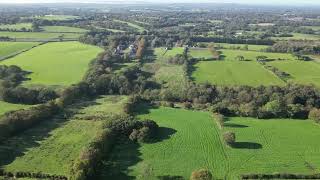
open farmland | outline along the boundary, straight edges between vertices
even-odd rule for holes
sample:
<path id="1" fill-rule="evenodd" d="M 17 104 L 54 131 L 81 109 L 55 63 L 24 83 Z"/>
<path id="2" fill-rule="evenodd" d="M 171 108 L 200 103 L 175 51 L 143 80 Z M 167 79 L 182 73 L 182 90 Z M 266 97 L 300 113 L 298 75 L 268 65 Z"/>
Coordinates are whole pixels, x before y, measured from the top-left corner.
<path id="1" fill-rule="evenodd" d="M 292 33 L 293 37 L 272 37 L 272 39 L 277 40 L 318 40 L 320 39 L 320 35 L 310 34 L 294 33 Z"/>
<path id="2" fill-rule="evenodd" d="M 73 27 L 63 26 L 44 26 L 40 28 L 45 32 L 58 33 L 84 33 L 88 31 L 85 29 Z"/>
<path id="3" fill-rule="evenodd" d="M 24 30 L 22 29 L 27 30 L 31 30 L 32 28 L 32 24 L 30 23 L 19 23 L 17 24 L 0 24 L 0 29 L 7 30 L 5 29 L 14 30 Z"/>
<path id="4" fill-rule="evenodd" d="M 2 62 L 1 64 L 11 65 L 15 65 L 19 66 L 23 69 L 32 72 L 30 75 L 31 80 L 26 82 L 26 85 L 57 85 L 64 86 L 72 84 L 80 81 L 85 73 L 88 67 L 89 62 L 94 59 L 99 52 L 101 52 L 100 48 L 88 45 L 82 44 L 78 42 L 55 42 L 53 43 L 48 43 L 35 48 L 29 51 Z"/>
<path id="5" fill-rule="evenodd" d="M 16 54 L 20 52 L 31 48 L 38 45 L 40 43 L 36 42 L 0 42 L 0 59 L 2 59 L 9 56 Z"/>
<path id="6" fill-rule="evenodd" d="M 301 84 L 313 84 L 319 87 L 320 87 L 320 64 L 310 61 L 309 62 L 303 61 L 299 61 L 295 60 L 297 61 L 275 61 L 267 63 L 285 72 L 290 74 L 292 78 L 291 77 L 290 81 Z"/>
<path id="7" fill-rule="evenodd" d="M 138 116 L 143 119 L 154 119 L 161 127 L 158 134 L 158 141 L 150 144 L 144 144 L 140 147 L 132 144 L 124 144 L 116 146 L 110 160 L 114 167 L 109 167 L 110 174 L 105 174 L 105 178 L 125 178 L 134 177 L 139 178 L 141 174 L 147 171 L 150 179 L 155 179 L 162 176 L 189 178 L 190 174 L 194 169 L 207 168 L 213 173 L 215 178 L 221 179 L 225 178 L 230 179 L 238 179 L 240 174 L 249 173 L 271 173 L 275 172 L 304 173 L 308 174 L 313 173 L 313 169 L 308 166 L 315 167 L 320 167 L 318 152 L 320 148 L 316 137 L 320 135 L 319 127 L 310 121 L 296 120 L 277 120 L 279 119 L 264 121 L 251 118 L 230 118 L 225 126 L 227 130 L 232 130 L 236 133 L 237 139 L 237 143 L 235 148 L 226 147 L 220 138 L 220 131 L 209 112 L 204 112 L 167 108 L 161 107 L 147 110 L 141 109 L 142 114 Z"/>
<path id="8" fill-rule="evenodd" d="M 63 21 L 74 20 L 79 18 L 79 16 L 67 15 L 45 15 L 43 16 L 39 16 L 34 18 L 39 19 L 54 21 Z"/>
<path id="9" fill-rule="evenodd" d="M 0 36 L 7 37 L 17 40 L 22 41 L 47 41 L 54 40 L 56 41 L 62 39 L 62 40 L 67 39 L 65 40 L 72 39 L 77 39 L 82 34 L 76 33 L 57 33 L 39 32 L 16 32 L 0 31 Z"/>
<path id="10" fill-rule="evenodd" d="M 237 61 L 202 61 L 194 65 L 195 70 L 192 74 L 192 78 L 197 82 L 203 83 L 208 82 L 213 84 L 225 86 L 230 85 L 243 85 L 256 86 L 263 85 L 267 86 L 268 85 L 284 85 L 285 83 L 275 75 L 271 72 L 263 68 L 263 66 L 256 62 L 246 61 L 239 62 Z"/>
<path id="11" fill-rule="evenodd" d="M 114 21 L 117 22 L 127 24 L 127 25 L 136 29 L 138 30 L 136 31 L 142 32 L 146 30 L 145 28 L 136 24 L 129 22 L 115 19 Z"/>
<path id="12" fill-rule="evenodd" d="M 103 96 L 95 100 L 89 100 L 78 103 L 67 109 L 68 112 L 74 114 L 67 119 L 65 119 L 59 116 L 51 120 L 46 121 L 20 135 L 13 137 L 0 146 L 0 166 L 3 166 L 5 171 L 14 172 L 20 171 L 29 172 L 43 172 L 41 173 L 69 176 L 71 166 L 75 159 L 78 158 L 80 151 L 90 143 L 95 136 L 95 134 L 103 128 L 103 121 L 98 121 L 97 117 L 105 118 L 103 120 L 108 120 L 108 115 L 122 113 L 123 106 L 127 99 L 125 96 Z M 96 120 L 89 119 L 94 116 Z"/>

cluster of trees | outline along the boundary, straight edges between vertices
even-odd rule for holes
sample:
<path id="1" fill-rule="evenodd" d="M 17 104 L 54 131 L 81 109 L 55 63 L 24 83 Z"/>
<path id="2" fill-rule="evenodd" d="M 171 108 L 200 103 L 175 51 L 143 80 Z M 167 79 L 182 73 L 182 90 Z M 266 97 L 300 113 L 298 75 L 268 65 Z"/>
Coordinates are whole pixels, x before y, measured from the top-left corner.
<path id="1" fill-rule="evenodd" d="M 313 174 L 307 175 L 303 174 L 299 174 L 281 173 L 276 173 L 272 174 L 247 174 L 241 175 L 241 178 L 244 179 L 320 179 L 320 174 Z"/>
<path id="2" fill-rule="evenodd" d="M 169 57 L 167 60 L 167 62 L 168 64 L 181 65 L 185 64 L 187 61 L 187 60 L 186 56 L 181 54 L 178 54 L 173 57 Z"/>
<path id="3" fill-rule="evenodd" d="M 201 169 L 193 171 L 191 175 L 190 180 L 213 180 L 213 178 L 212 174 L 209 170 L 205 169 Z"/>
<path id="4" fill-rule="evenodd" d="M 274 44 L 270 47 L 265 50 L 268 52 L 278 52 L 285 53 L 312 54 L 320 54 L 320 46 L 319 42 L 315 41 L 301 40 L 291 40 L 287 41 L 280 41 Z"/>
<path id="5" fill-rule="evenodd" d="M 28 72 L 23 70 L 19 67 L 15 65 L 5 66 L 7 65 L 0 65 L 0 79 L 3 81 L 8 81 L 6 82 L 12 85 L 17 85 L 22 82 L 22 81 L 27 80 L 26 76 L 28 73 Z"/>
<path id="6" fill-rule="evenodd" d="M 43 179 L 47 179 L 64 180 L 68 180 L 68 178 L 64 176 L 58 175 L 54 175 L 46 174 L 39 172 L 35 173 L 27 172 L 20 172 L 22 171 L 14 172 L 8 172 L 1 169 L 0 170 L 0 176 L 2 176 L 6 178 L 7 179 L 25 178 Z"/>

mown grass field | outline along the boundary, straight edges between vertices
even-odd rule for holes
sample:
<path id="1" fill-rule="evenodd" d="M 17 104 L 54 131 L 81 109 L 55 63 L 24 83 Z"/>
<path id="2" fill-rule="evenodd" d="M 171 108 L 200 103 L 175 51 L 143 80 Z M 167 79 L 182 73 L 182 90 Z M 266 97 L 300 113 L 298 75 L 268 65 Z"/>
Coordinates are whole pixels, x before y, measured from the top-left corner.
<path id="1" fill-rule="evenodd" d="M 0 29 L 4 29 L 17 30 L 22 30 L 24 28 L 27 30 L 31 30 L 32 28 L 32 24 L 30 23 L 19 23 L 15 24 L 0 24 Z"/>
<path id="2" fill-rule="evenodd" d="M 115 19 L 113 21 L 127 24 L 127 25 L 136 29 L 138 30 L 136 31 L 142 32 L 146 30 L 145 28 L 136 24 L 129 22 Z"/>
<path id="3" fill-rule="evenodd" d="M 179 109 L 165 108 L 164 107 L 151 109 L 141 109 L 140 115 L 137 116 L 143 119 L 154 119 L 160 126 L 157 142 L 146 144 L 139 146 L 132 144 L 123 144 L 116 146 L 109 160 L 113 166 L 109 169 L 109 174 L 105 174 L 105 178 L 120 178 L 124 179 L 133 178 L 142 179 L 140 175 L 143 174 L 145 179 L 157 179 L 157 177 L 169 176 L 182 177 L 188 180 L 192 171 L 196 169 L 207 168 L 212 172 L 215 178 L 222 179 L 238 179 L 240 174 L 247 173 L 270 173 L 277 172 L 300 173 L 312 173 L 317 172 L 320 165 L 320 157 L 318 156 L 320 149 L 317 137 L 320 135 L 319 126 L 308 120 L 259 120 L 251 118 L 230 118 L 226 125 L 224 131 L 230 130 L 235 132 L 237 137 L 237 142 L 235 148 L 226 147 L 221 140 L 221 131 L 216 124 L 209 112 L 202 112 Z"/>
<path id="4" fill-rule="evenodd" d="M 80 28 L 75 27 L 63 26 L 44 26 L 40 28 L 45 32 L 53 32 L 60 33 L 58 32 L 65 33 L 84 33 L 88 31 L 88 30 Z"/>
<path id="5" fill-rule="evenodd" d="M 30 105 L 16 104 L 9 103 L 2 101 L 0 101 L 0 116 L 7 112 L 16 110 L 20 109 L 24 109 L 25 108 L 30 107 Z"/>
<path id="6" fill-rule="evenodd" d="M 122 107 L 128 98 L 125 96 L 103 96 L 95 100 L 90 100 L 75 104 L 71 108 L 67 108 L 67 112 L 74 114 L 67 119 L 57 117 L 52 120 L 48 120 L 43 122 L 37 126 L 26 131 L 10 139 L 0 146 L 0 164 L 4 169 L 5 171 L 14 172 L 20 171 L 31 172 L 40 172 L 50 174 L 64 175 L 66 176 L 70 175 L 70 168 L 74 160 L 78 157 L 81 150 L 91 142 L 97 132 L 103 128 L 103 122 L 95 119 L 84 119 L 87 117 L 107 116 L 107 115 L 120 113 L 123 111 Z"/>
<path id="7" fill-rule="evenodd" d="M 14 54 L 30 48 L 39 44 L 38 42 L 0 42 L 0 59 Z"/>
<path id="8" fill-rule="evenodd" d="M 213 84 L 225 86 L 230 85 L 246 85 L 253 86 L 266 85 L 264 86 L 271 85 L 284 85 L 285 83 L 275 75 L 271 72 L 263 68 L 263 66 L 256 62 L 252 61 L 245 61 L 241 62 L 237 61 L 202 61 L 194 65 L 195 69 L 192 74 L 192 78 L 197 82 L 203 83 L 208 82 Z"/>
<path id="9" fill-rule="evenodd" d="M 303 61 L 299 61 L 295 60 L 296 61 L 275 61 L 267 63 L 283 71 L 288 73 L 292 76 L 292 80 L 291 78 L 290 81 L 301 84 L 313 84 L 319 87 L 320 87 L 320 65 L 319 63 L 310 61 L 310 62 Z"/>
<path id="10" fill-rule="evenodd" d="M 272 37 L 272 39 L 277 40 L 291 40 L 289 39 L 298 40 L 318 40 L 320 39 L 320 35 L 307 34 L 297 33 L 292 33 L 293 37 Z"/>
<path id="11" fill-rule="evenodd" d="M 80 37 L 82 35 L 78 33 L 57 33 L 39 32 L 16 32 L 0 31 L 0 36 L 7 37 L 19 40 L 25 40 L 40 41 L 44 41 L 54 39 L 59 39 L 60 36 L 62 36 L 62 39 L 76 39 Z"/>
<path id="12" fill-rule="evenodd" d="M 25 85 L 53 85 L 66 86 L 80 81 L 85 73 L 88 67 L 89 62 L 95 58 L 98 53 L 102 51 L 100 48 L 93 46 L 82 44 L 78 42 L 56 42 L 52 43 L 48 43 L 37 47 L 31 50 L 14 57 L 1 62 L 0 64 L 12 65 L 16 65 L 27 71 L 33 72 L 30 75 L 31 80 L 25 82 Z"/>
<path id="13" fill-rule="evenodd" d="M 220 43 L 214 43 L 215 45 L 219 45 L 224 48 L 229 49 L 233 48 L 238 47 L 244 48 L 246 46 L 243 44 L 236 44 Z M 263 45 L 248 45 L 248 50 L 251 51 L 261 51 L 271 46 Z"/>

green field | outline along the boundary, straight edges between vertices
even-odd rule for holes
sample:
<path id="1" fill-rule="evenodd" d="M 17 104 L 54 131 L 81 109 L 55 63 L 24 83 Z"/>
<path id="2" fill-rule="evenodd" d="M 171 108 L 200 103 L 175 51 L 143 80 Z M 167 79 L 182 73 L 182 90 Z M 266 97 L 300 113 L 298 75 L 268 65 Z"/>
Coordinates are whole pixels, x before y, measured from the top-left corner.
<path id="1" fill-rule="evenodd" d="M 289 39 L 298 40 L 318 40 L 320 39 L 320 35 L 306 34 L 296 33 L 292 33 L 293 37 L 272 37 L 272 39 L 277 40 L 291 40 Z"/>
<path id="2" fill-rule="evenodd" d="M 91 142 L 97 132 L 103 128 L 103 122 L 95 119 L 89 119 L 93 117 L 104 117 L 111 114 L 117 114 L 123 112 L 122 108 L 127 99 L 127 96 L 103 96 L 95 100 L 90 100 L 74 104 L 74 105 L 65 111 L 71 113 L 75 114 L 67 119 L 57 117 L 52 120 L 45 121 L 37 126 L 21 134 L 10 139 L 2 145 L 0 145 L 0 166 L 4 167 L 5 171 L 16 172 L 16 171 L 37 172 L 60 175 L 70 175 L 70 167 L 75 159 L 78 158 L 80 151 Z"/>
<path id="3" fill-rule="evenodd" d="M 272 173 L 277 172 L 300 173 L 312 173 L 317 172 L 320 165 L 320 157 L 318 156 L 320 149 L 318 138 L 320 134 L 319 126 L 308 120 L 259 120 L 251 118 L 230 118 L 230 121 L 226 123 L 226 130 L 231 130 L 235 132 L 237 137 L 237 142 L 235 148 L 226 147 L 221 140 L 220 130 L 212 118 L 209 112 L 192 111 L 179 109 L 166 108 L 162 108 L 151 109 L 147 113 L 145 108 L 139 117 L 143 119 L 147 118 L 155 120 L 159 124 L 160 128 L 158 135 L 158 142 L 139 146 L 132 144 L 122 144 L 116 146 L 109 160 L 113 167 L 108 167 L 108 171 L 102 179 L 120 179 L 139 178 L 141 174 L 145 175 L 144 179 L 155 179 L 160 176 L 172 176 L 181 177 L 188 179 L 193 170 L 203 168 L 208 168 L 217 179 L 238 179 L 239 175 L 243 173 Z M 313 170 L 308 165 L 317 169 Z"/>
<path id="4" fill-rule="evenodd" d="M 145 28 L 136 24 L 129 22 L 115 19 L 113 21 L 121 23 L 124 23 L 131 27 L 135 28 L 136 29 L 140 32 L 142 32 L 146 30 Z"/>
<path id="5" fill-rule="evenodd" d="M 275 61 L 267 63 L 285 72 L 290 74 L 292 76 L 292 80 L 291 78 L 290 81 L 301 84 L 313 84 L 319 87 L 320 87 L 320 64 L 312 61 L 307 62 L 305 61 L 300 61 L 294 60 L 296 61 Z"/>
<path id="6" fill-rule="evenodd" d="M 0 42 L 0 59 L 1 59 L 8 56 L 13 55 L 20 52 L 24 50 L 26 50 L 38 45 L 40 43 L 36 42 Z"/>
<path id="7" fill-rule="evenodd" d="M 62 39 L 76 39 L 80 37 L 82 35 L 78 33 L 57 33 L 39 32 L 16 32 L 0 31 L 0 36 L 12 38 L 18 40 L 23 40 L 42 41 L 55 40 L 59 39 L 60 36 L 62 36 Z"/>
<path id="8" fill-rule="evenodd" d="M 75 27 L 61 26 L 44 26 L 40 28 L 42 29 L 42 30 L 46 32 L 65 33 L 84 33 L 88 31 L 88 30 L 80 28 Z"/>
<path id="9" fill-rule="evenodd" d="M 213 84 L 226 86 L 229 85 L 246 85 L 253 86 L 266 85 L 264 86 L 271 85 L 284 85 L 284 82 L 275 75 L 269 71 L 263 68 L 263 66 L 256 62 L 252 61 L 245 61 L 241 62 L 235 61 L 203 61 L 194 65 L 195 69 L 192 75 L 195 81 L 201 83 L 208 82 Z"/>
<path id="10" fill-rule="evenodd" d="M 15 104 L 9 103 L 2 101 L 0 101 L 0 116 L 7 112 L 17 110 L 26 108 L 30 106 L 31 105 Z"/>
<path id="11" fill-rule="evenodd" d="M 224 48 L 229 49 L 233 48 L 238 47 L 244 48 L 245 46 L 245 44 L 236 44 L 220 43 L 214 43 L 215 45 L 219 45 Z M 271 46 L 263 45 L 248 45 L 248 50 L 251 51 L 261 51 Z"/>
<path id="12" fill-rule="evenodd" d="M 315 31 L 320 31 L 320 26 L 302 26 L 302 27 L 310 29 L 313 29 Z"/>
<path id="13" fill-rule="evenodd" d="M 24 83 L 27 85 L 57 85 L 66 86 L 80 81 L 84 75 L 88 67 L 89 62 L 94 59 L 99 52 L 101 52 L 100 48 L 89 45 L 82 44 L 78 42 L 56 42 L 45 44 L 7 60 L 0 63 L 1 64 L 11 65 L 15 65 L 19 66 L 24 70 L 32 72 L 30 75 L 31 80 Z"/>
<path id="14" fill-rule="evenodd" d="M 47 15 L 43 16 L 38 16 L 34 18 L 41 19 L 56 21 L 63 21 L 70 20 L 74 20 L 79 18 L 79 16 L 67 15 Z"/>
<path id="15" fill-rule="evenodd" d="M 22 30 L 24 28 L 27 30 L 31 30 L 32 28 L 32 24 L 30 23 L 20 23 L 16 24 L 0 24 L 0 29 L 4 29 L 17 30 Z"/>

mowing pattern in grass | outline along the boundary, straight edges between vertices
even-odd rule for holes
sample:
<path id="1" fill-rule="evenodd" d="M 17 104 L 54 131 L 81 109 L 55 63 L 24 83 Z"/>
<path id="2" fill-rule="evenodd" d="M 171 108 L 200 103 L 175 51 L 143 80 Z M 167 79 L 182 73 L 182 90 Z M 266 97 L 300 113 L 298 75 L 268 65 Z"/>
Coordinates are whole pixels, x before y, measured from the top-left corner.
<path id="1" fill-rule="evenodd" d="M 13 172 L 21 171 L 30 172 L 41 172 L 49 174 L 65 175 L 68 176 L 70 172 L 70 166 L 74 160 L 78 157 L 81 150 L 89 143 L 95 135 L 103 126 L 103 121 L 95 121 L 95 119 L 86 119 L 84 117 L 100 116 L 104 116 L 111 113 L 119 113 L 124 112 L 122 108 L 127 99 L 125 96 L 104 96 L 96 100 L 90 100 L 76 104 L 66 110 L 67 112 L 75 114 L 68 119 L 57 117 L 52 120 L 45 121 L 39 125 L 9 140 L 0 146 L 0 166 L 3 166 L 6 171 Z M 78 117 L 84 118 L 83 120 L 79 120 Z"/>
<path id="2" fill-rule="evenodd" d="M 302 173 L 315 173 L 320 165 L 320 146 L 318 142 L 318 138 L 320 134 L 319 127 L 311 121 L 307 120 L 259 120 L 251 118 L 230 118 L 225 127 L 225 131 L 230 130 L 236 133 L 237 141 L 234 148 L 226 147 L 221 140 L 220 130 L 208 112 L 201 112 L 178 109 L 166 108 L 161 107 L 157 109 L 152 109 L 146 114 L 146 109 L 142 110 L 144 114 L 138 116 L 143 119 L 147 118 L 155 120 L 160 126 L 159 138 L 158 142 L 143 145 L 139 147 L 132 144 L 123 144 L 116 146 L 110 159 L 114 163 L 114 167 L 109 170 L 111 176 L 115 179 L 122 177 L 139 177 L 140 174 L 152 176 L 146 179 L 155 179 L 156 176 L 181 176 L 188 179 L 191 173 L 194 169 L 207 168 L 211 170 L 217 179 L 238 179 L 240 174 L 247 173 L 271 173 L 275 172 Z"/>
<path id="3" fill-rule="evenodd" d="M 218 85 L 246 85 L 253 86 L 266 85 L 264 86 L 271 85 L 284 85 L 284 82 L 275 75 L 262 67 L 259 63 L 252 61 L 244 61 L 240 62 L 236 61 L 202 61 L 193 66 L 196 68 L 191 77 L 197 82 L 203 83 L 207 82 Z"/>
<path id="4" fill-rule="evenodd" d="M 25 108 L 29 107 L 29 105 L 15 104 L 5 102 L 1 101 L 0 102 L 0 115 L 1 115 L 9 111 L 12 111 Z"/>
<path id="5" fill-rule="evenodd" d="M 39 44 L 40 43 L 34 42 L 0 42 L 0 59 L 1 59 L 8 56 L 13 55 L 22 51 L 30 48 Z"/>
<path id="6" fill-rule="evenodd" d="M 40 27 L 46 32 L 55 32 L 60 33 L 58 32 L 65 33 L 83 33 L 88 31 L 85 29 L 75 27 L 61 26 L 42 26 L 44 27 Z"/>
<path id="7" fill-rule="evenodd" d="M 31 30 L 32 28 L 32 24 L 30 23 L 20 23 L 16 24 L 0 24 L 0 29 L 4 29 L 17 30 L 22 30 L 24 28 L 26 30 Z"/>
<path id="8" fill-rule="evenodd" d="M 56 33 L 38 32 L 16 32 L 0 31 L 0 36 L 12 38 L 21 41 L 43 41 L 54 40 L 58 40 L 60 36 L 63 39 L 75 39 L 80 38 L 78 37 L 82 35 L 78 33 Z"/>
<path id="9" fill-rule="evenodd" d="M 24 70 L 32 72 L 30 75 L 31 80 L 26 82 L 26 84 L 41 85 L 61 85 L 63 86 L 72 84 L 80 81 L 85 73 L 88 67 L 88 63 L 95 58 L 98 53 L 102 51 L 100 48 L 88 45 L 82 44 L 78 42 L 57 42 L 55 43 L 49 43 L 35 48 L 29 51 L 14 57 L 1 62 L 1 64 L 11 65 L 15 65 L 19 66 Z"/>
<path id="10" fill-rule="evenodd" d="M 271 65 L 281 70 L 282 71 L 289 73 L 292 77 L 291 81 L 302 84 L 313 84 L 319 87 L 320 87 L 320 64 L 310 61 L 311 62 L 300 61 L 294 60 L 296 61 L 278 61 L 270 62 Z"/>

